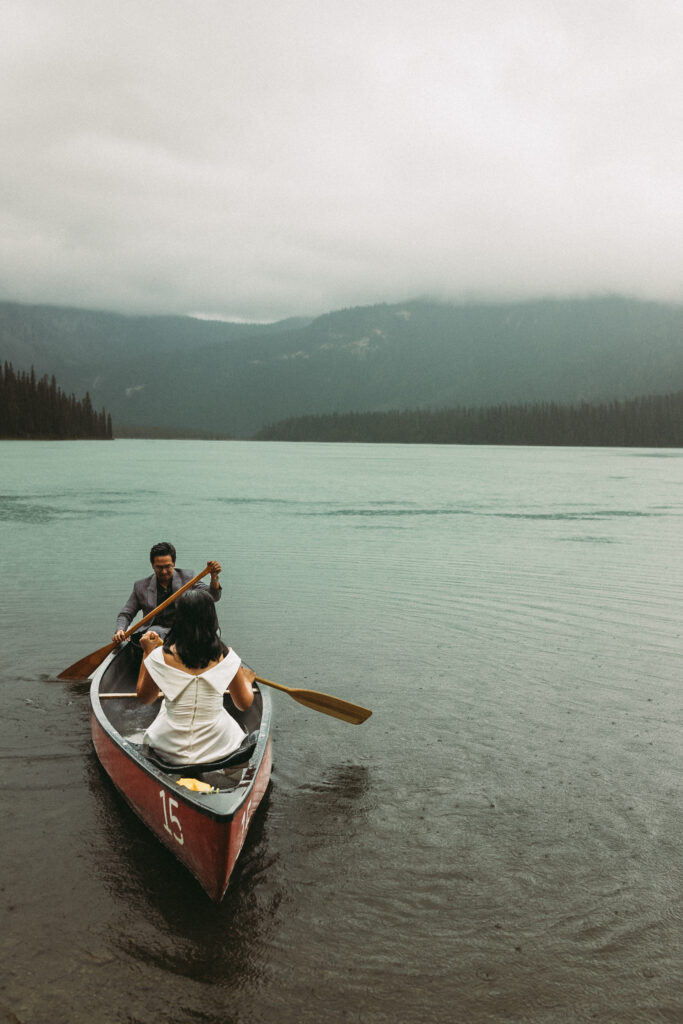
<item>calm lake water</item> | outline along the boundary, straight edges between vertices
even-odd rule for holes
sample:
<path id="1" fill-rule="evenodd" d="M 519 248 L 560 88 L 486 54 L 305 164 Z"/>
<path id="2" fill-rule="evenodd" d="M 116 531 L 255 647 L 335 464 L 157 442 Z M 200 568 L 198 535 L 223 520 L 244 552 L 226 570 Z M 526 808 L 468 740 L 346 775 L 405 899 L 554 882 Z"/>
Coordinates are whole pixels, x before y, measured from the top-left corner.
<path id="1" fill-rule="evenodd" d="M 485 1022 L 679 1022 L 683 1020 L 683 870 L 681 792 L 683 553 L 683 451 L 120 441 L 116 443 L 0 443 L 2 553 L 0 718 L 1 817 L 0 1021 L 27 1024 L 265 1024 Z M 223 905 L 213 907 L 189 876 L 128 811 L 99 767 L 90 744 L 87 685 L 52 681 L 66 665 L 106 643 L 134 580 L 148 574 L 148 547 L 161 538 L 175 542 L 180 566 L 198 571 L 209 557 L 224 563 L 224 597 L 218 608 L 224 637 L 262 676 L 343 696 L 373 709 L 373 718 L 358 728 L 310 711 L 276 693 L 273 784 L 257 815 Z"/>

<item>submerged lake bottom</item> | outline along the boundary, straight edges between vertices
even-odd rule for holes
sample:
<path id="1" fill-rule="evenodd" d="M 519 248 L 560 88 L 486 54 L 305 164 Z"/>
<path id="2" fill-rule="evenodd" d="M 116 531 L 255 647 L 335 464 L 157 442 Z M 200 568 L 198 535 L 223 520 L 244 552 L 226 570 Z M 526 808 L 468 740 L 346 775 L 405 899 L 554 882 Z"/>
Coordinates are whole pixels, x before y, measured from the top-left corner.
<path id="1" fill-rule="evenodd" d="M 680 849 L 683 451 L 119 441 L 0 444 L 5 575 L 1 601 L 2 921 L 0 927 L 0 1021 L 40 1024 L 99 1022 L 238 1024 L 484 1022 L 678 1022 L 683 1020 L 683 856 Z M 134 580 L 148 574 L 148 548 L 162 538 L 177 545 L 179 566 L 197 571 L 214 556 L 223 563 L 223 598 L 217 607 L 223 637 L 261 676 L 290 685 L 318 689 L 373 709 L 361 727 L 339 722 L 274 692 L 273 774 L 222 904 L 213 906 L 187 872 L 132 814 L 97 762 L 90 741 L 87 685 L 55 682 L 61 668 L 106 643 Z"/>

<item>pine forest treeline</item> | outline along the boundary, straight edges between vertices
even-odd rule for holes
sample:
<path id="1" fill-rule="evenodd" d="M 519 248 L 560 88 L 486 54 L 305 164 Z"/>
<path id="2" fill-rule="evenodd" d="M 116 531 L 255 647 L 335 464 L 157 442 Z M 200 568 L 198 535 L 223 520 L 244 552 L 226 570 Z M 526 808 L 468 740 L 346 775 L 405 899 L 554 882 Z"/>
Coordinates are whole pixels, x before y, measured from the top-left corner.
<path id="1" fill-rule="evenodd" d="M 600 404 L 565 405 L 552 402 L 434 410 L 419 409 L 400 411 L 314 415 L 290 418 L 265 428 L 256 435 L 259 440 L 340 442 L 520 445 L 615 446 L 638 447 L 683 447 L 683 390 L 669 395 L 649 396 Z"/>
<path id="2" fill-rule="evenodd" d="M 73 394 L 68 396 L 58 388 L 54 375 L 50 380 L 46 375 L 37 380 L 33 367 L 29 371 L 15 372 L 11 363 L 5 362 L 4 367 L 0 367 L 0 439 L 40 439 L 45 440 L 112 439 L 112 420 L 105 410 L 98 412 L 94 410 L 88 393 L 79 401 Z"/>

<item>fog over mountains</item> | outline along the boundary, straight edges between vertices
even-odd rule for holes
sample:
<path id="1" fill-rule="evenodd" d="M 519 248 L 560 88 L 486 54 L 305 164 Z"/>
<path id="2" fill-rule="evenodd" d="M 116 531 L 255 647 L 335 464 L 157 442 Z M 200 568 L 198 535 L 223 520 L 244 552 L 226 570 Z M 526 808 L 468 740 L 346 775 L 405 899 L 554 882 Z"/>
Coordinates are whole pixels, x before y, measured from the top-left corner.
<path id="1" fill-rule="evenodd" d="M 683 306 L 612 297 L 511 303 L 452 305 L 424 300 L 340 310 L 314 319 L 287 320 L 268 325 L 236 324 L 181 317 L 146 317 L 0 302 L 0 360 L 11 361 L 17 370 L 34 366 L 37 374 L 54 374 L 62 390 L 81 396 L 88 390 L 95 408 L 107 407 L 117 427 L 213 433 L 247 438 L 264 425 L 291 416 L 313 413 L 466 406 L 539 401 L 596 402 L 683 390 Z"/>

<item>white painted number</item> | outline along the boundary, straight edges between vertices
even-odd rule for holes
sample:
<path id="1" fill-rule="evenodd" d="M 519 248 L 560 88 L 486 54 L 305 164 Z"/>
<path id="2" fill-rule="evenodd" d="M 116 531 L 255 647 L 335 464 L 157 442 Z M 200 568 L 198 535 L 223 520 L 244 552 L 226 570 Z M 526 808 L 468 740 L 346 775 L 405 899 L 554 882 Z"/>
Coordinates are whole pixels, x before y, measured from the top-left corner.
<path id="1" fill-rule="evenodd" d="M 159 791 L 162 802 L 164 815 L 164 825 L 165 829 L 180 845 L 184 845 L 184 839 L 181 824 L 178 818 L 174 813 L 174 808 L 178 808 L 178 802 L 172 798 L 168 797 L 168 810 L 166 802 L 167 795 L 164 789 Z"/>

